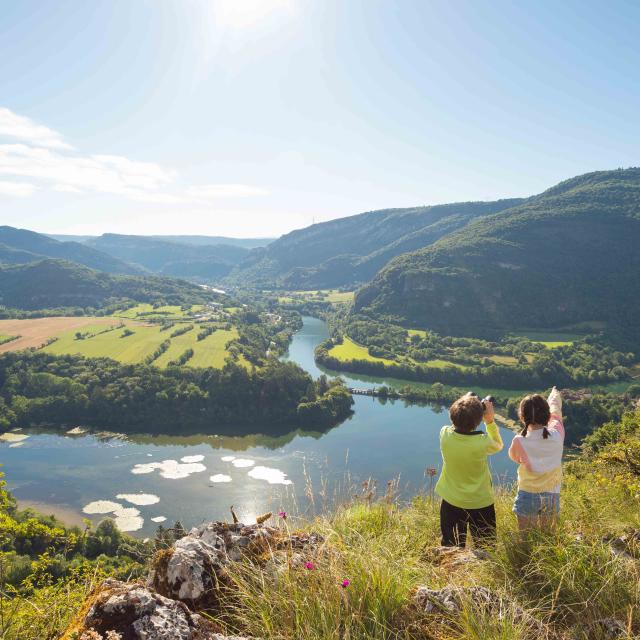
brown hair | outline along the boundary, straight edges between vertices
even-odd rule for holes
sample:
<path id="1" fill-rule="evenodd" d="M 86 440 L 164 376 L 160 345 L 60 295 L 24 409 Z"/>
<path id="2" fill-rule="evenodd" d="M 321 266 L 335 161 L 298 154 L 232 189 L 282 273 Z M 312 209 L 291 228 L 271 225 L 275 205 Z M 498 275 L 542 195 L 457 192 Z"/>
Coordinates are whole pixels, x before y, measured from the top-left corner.
<path id="1" fill-rule="evenodd" d="M 523 426 L 521 435 L 526 436 L 528 431 L 528 427 L 532 424 L 543 425 L 543 438 L 547 439 L 549 435 L 547 427 L 551 416 L 549 404 L 545 398 L 538 394 L 525 396 L 519 406 L 519 416 Z"/>
<path id="2" fill-rule="evenodd" d="M 454 402 L 450 407 L 449 414 L 451 420 L 455 428 L 460 431 L 466 433 L 474 431 L 482 421 L 484 410 L 481 402 L 477 396 L 465 395 Z"/>

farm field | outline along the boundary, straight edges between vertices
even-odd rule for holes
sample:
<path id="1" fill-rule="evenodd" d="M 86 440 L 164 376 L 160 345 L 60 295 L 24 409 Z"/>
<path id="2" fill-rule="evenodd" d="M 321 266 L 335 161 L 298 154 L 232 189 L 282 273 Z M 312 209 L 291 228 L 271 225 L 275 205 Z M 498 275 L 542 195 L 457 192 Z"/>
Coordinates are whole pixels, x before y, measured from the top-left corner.
<path id="1" fill-rule="evenodd" d="M 0 352 L 15 351 L 32 347 L 39 348 L 50 338 L 69 331 L 73 334 L 77 331 L 81 330 L 85 331 L 87 326 L 92 326 L 104 329 L 106 325 L 113 325 L 118 323 L 111 317 L 71 317 L 59 316 L 53 317 L 26 319 L 14 319 L 0 320 L 0 334 L 10 336 L 21 336 L 17 339 L 0 345 Z"/>
<path id="2" fill-rule="evenodd" d="M 529 331 L 523 331 L 521 332 L 514 332 L 514 335 L 527 338 L 534 342 L 541 344 L 549 348 L 554 348 L 572 345 L 574 342 L 582 337 L 579 333 L 561 332 Z"/>
<path id="3" fill-rule="evenodd" d="M 393 360 L 371 356 L 366 348 L 356 343 L 346 336 L 344 336 L 343 343 L 335 346 L 330 349 L 329 354 L 330 355 L 341 360 L 365 360 L 375 362 L 382 362 L 385 364 L 392 365 L 397 363 Z"/>
<path id="4" fill-rule="evenodd" d="M 153 305 L 146 303 L 141 303 L 128 309 L 114 312 L 112 315 L 116 317 L 131 319 L 142 319 L 146 317 L 164 317 L 172 319 L 182 319 L 187 317 L 191 314 L 197 312 L 203 308 L 203 305 L 193 305 L 189 311 L 184 311 L 179 305 L 167 305 L 154 308 Z"/>
<path id="5" fill-rule="evenodd" d="M 178 359 L 188 348 L 194 349 L 194 356 L 188 361 L 187 366 L 200 367 L 208 367 L 223 368 L 228 352 L 225 346 L 231 341 L 237 339 L 238 333 L 236 329 L 227 330 L 219 329 L 201 341 L 197 341 L 197 335 L 201 329 L 197 325 L 193 330 L 171 339 L 171 347 L 153 363 L 159 367 L 166 367 L 170 361 Z"/>
<path id="6" fill-rule="evenodd" d="M 188 362 L 188 366 L 205 367 L 222 367 L 228 352 L 225 347 L 230 341 L 236 339 L 238 334 L 236 329 L 227 330 L 219 329 L 201 341 L 197 341 L 197 335 L 201 329 L 197 324 L 190 332 L 171 338 L 172 332 L 178 325 L 162 332 L 160 325 L 147 325 L 128 323 L 126 327 L 99 333 L 104 327 L 88 325 L 82 330 L 93 334 L 79 340 L 75 338 L 76 331 L 72 330 L 61 333 L 56 341 L 42 349 L 52 354 L 77 354 L 89 357 L 109 357 L 125 363 L 140 363 L 153 354 L 163 341 L 167 340 L 171 342 L 169 349 L 153 362 L 155 366 L 166 367 L 170 361 L 177 359 L 189 348 L 194 349 L 194 355 Z M 134 333 L 125 336 L 125 328 Z"/>
<path id="7" fill-rule="evenodd" d="M 365 360 L 373 362 L 381 362 L 387 365 L 395 365 L 400 364 L 399 361 L 373 356 L 369 353 L 366 347 L 358 344 L 346 336 L 345 336 L 342 344 L 333 346 L 328 354 L 341 360 Z M 439 359 L 435 359 L 420 363 L 421 365 L 437 368 L 453 367 L 464 368 L 463 366 L 450 361 Z M 415 362 L 411 359 L 410 362 Z"/>
<path id="8" fill-rule="evenodd" d="M 277 299 L 281 303 L 293 303 L 302 300 L 308 300 L 325 301 L 334 304 L 341 304 L 353 302 L 354 295 L 354 291 L 340 291 L 333 289 L 325 290 L 293 291 Z"/>
<path id="9" fill-rule="evenodd" d="M 489 360 L 497 364 L 511 366 L 517 365 L 518 361 L 515 357 L 508 355 L 493 355 L 489 356 Z"/>

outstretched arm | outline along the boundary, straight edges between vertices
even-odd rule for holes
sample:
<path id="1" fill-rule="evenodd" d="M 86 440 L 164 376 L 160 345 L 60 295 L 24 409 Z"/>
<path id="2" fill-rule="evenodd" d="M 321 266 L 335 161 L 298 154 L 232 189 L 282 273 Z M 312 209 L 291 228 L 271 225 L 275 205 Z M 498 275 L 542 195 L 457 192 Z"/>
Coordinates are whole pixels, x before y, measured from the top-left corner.
<path id="1" fill-rule="evenodd" d="M 489 423 L 485 423 L 487 431 L 488 439 L 487 454 L 490 455 L 494 454 L 502 450 L 504 445 L 501 437 L 498 425 L 493 421 Z"/>
<path id="2" fill-rule="evenodd" d="M 562 416 L 562 397 L 560 391 L 554 386 L 548 398 L 548 401 L 551 413 L 551 418 L 554 422 L 554 427 L 564 436 L 565 431 Z"/>
<path id="3" fill-rule="evenodd" d="M 485 409 L 483 419 L 486 425 L 488 438 L 487 453 L 489 456 L 498 452 L 503 449 L 503 443 L 498 426 L 495 422 L 495 415 L 493 403 L 487 399 L 485 399 Z"/>

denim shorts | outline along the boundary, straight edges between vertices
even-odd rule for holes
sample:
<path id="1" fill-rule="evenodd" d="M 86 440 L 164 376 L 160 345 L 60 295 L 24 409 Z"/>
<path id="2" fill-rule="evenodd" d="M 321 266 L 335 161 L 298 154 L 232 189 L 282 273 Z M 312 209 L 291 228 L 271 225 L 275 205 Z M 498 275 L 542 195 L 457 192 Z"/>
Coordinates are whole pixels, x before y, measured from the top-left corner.
<path id="1" fill-rule="evenodd" d="M 532 493 L 521 490 L 519 490 L 516 496 L 513 508 L 513 512 L 518 516 L 526 517 L 545 516 L 557 515 L 560 511 L 560 494 L 550 492 Z"/>

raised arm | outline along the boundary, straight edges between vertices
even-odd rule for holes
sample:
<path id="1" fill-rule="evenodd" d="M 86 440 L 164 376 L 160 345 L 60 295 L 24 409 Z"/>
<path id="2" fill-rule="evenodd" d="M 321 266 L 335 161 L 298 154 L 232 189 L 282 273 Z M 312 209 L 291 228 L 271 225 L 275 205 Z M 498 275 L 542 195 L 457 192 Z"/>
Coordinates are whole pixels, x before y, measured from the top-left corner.
<path id="1" fill-rule="evenodd" d="M 483 417 L 486 426 L 488 439 L 487 450 L 487 454 L 490 455 L 497 453 L 504 447 L 498 426 L 495 422 L 495 415 L 493 403 L 486 398 L 484 399 L 485 409 Z"/>
<path id="2" fill-rule="evenodd" d="M 565 431 L 562 416 L 562 397 L 560 391 L 554 386 L 548 398 L 551 415 L 551 420 L 555 421 L 554 428 L 564 436 Z"/>
<path id="3" fill-rule="evenodd" d="M 490 455 L 494 454 L 502 450 L 504 445 L 501 437 L 498 425 L 497 425 L 494 420 L 486 424 L 487 433 L 488 437 L 487 454 Z"/>

